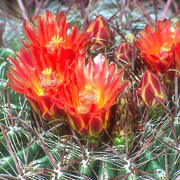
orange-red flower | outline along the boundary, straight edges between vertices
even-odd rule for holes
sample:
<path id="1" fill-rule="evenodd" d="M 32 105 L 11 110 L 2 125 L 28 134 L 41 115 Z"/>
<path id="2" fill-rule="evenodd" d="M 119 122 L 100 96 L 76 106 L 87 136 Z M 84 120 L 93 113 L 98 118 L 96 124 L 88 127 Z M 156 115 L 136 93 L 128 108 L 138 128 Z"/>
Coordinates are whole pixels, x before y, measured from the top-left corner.
<path id="1" fill-rule="evenodd" d="M 67 70 L 71 65 L 75 63 L 76 56 L 82 53 L 84 53 L 89 39 L 89 33 L 85 32 L 79 33 L 76 25 L 70 32 L 69 23 L 67 23 L 64 14 L 61 13 L 53 14 L 47 10 L 42 16 L 38 16 L 34 22 L 34 26 L 31 22 L 25 22 L 24 25 L 25 34 L 26 34 L 28 42 L 24 42 L 25 47 L 22 47 L 17 55 L 17 61 L 11 57 L 10 60 L 11 66 L 8 75 L 10 82 L 9 84 L 15 91 L 25 95 L 28 99 L 32 106 L 36 112 L 40 111 L 44 119 L 51 119 L 55 117 L 58 117 L 60 113 L 54 102 L 52 101 L 52 97 L 59 93 L 61 88 L 60 87 L 64 85 L 65 79 L 68 75 Z M 67 80 L 71 80 L 68 77 Z"/>
<path id="2" fill-rule="evenodd" d="M 38 47 L 44 48 L 49 52 L 47 53 L 52 53 L 60 47 L 62 47 L 66 49 L 70 49 L 77 53 L 77 52 L 81 52 L 86 47 L 90 36 L 88 35 L 91 34 L 84 31 L 80 33 L 78 31 L 78 27 L 75 25 L 69 33 L 68 33 L 70 25 L 71 24 L 67 23 L 65 15 L 61 13 L 54 14 L 49 11 L 47 11 L 41 16 L 37 16 L 36 19 L 33 24 L 27 20 L 24 24 L 24 30 L 30 45 L 32 45 Z"/>
<path id="3" fill-rule="evenodd" d="M 51 99 L 51 97 L 56 95 L 59 91 L 57 92 L 58 88 L 62 86 L 65 80 L 65 76 L 67 76 L 66 72 L 72 61 L 71 56 L 68 51 L 63 48 L 59 48 L 56 54 L 49 54 L 45 52 L 47 51 L 42 50 L 38 50 L 34 47 L 28 48 L 22 47 L 20 51 L 17 55 L 17 60 L 10 58 L 10 64 L 11 62 L 10 71 L 7 75 L 10 81 L 9 85 L 17 92 L 25 95 L 28 99 L 36 112 L 40 111 L 43 118 L 47 119 L 57 117 L 59 111 L 56 107 L 54 102 Z"/>
<path id="4" fill-rule="evenodd" d="M 143 101 L 143 102 L 146 106 L 151 105 L 151 107 L 152 107 L 158 104 L 165 102 L 167 99 L 167 92 L 166 88 L 162 82 L 160 82 L 157 76 L 149 71 L 150 70 L 146 70 L 146 71 L 141 79 L 139 86 L 138 92 Z"/>
<path id="5" fill-rule="evenodd" d="M 59 107 L 64 109 L 67 115 L 69 123 L 73 129 L 82 135 L 89 136 L 95 136 L 108 127 L 110 116 L 110 109 L 112 105 L 116 103 L 117 94 L 123 91 L 127 84 L 127 82 L 122 81 L 122 77 L 123 71 L 117 69 L 116 65 L 112 63 L 110 64 L 107 63 L 107 59 L 102 55 L 98 55 L 98 56 L 94 58 L 94 63 L 90 58 L 86 66 L 85 61 L 85 57 L 79 57 L 78 62 L 75 67 L 74 75 L 74 79 L 71 84 L 64 89 L 64 100 L 63 104 L 59 97 L 56 101 Z"/>
<path id="6" fill-rule="evenodd" d="M 137 48 L 138 48 L 140 52 L 140 56 L 142 59 L 147 65 L 149 69 L 150 70 L 154 73 L 158 75 L 162 75 L 162 74 L 170 69 L 175 67 L 174 46 L 175 42 L 179 39 L 180 34 L 179 30 L 180 26 L 179 25 L 175 28 L 172 27 L 170 21 L 166 20 L 162 21 L 158 21 L 157 26 L 155 27 L 151 27 L 150 25 L 146 25 L 145 30 L 140 33 L 140 37 L 136 42 Z"/>
<path id="7" fill-rule="evenodd" d="M 88 26 L 86 30 L 92 34 L 92 42 L 91 40 L 92 45 L 91 45 L 90 49 L 94 51 L 99 51 L 99 50 L 103 51 L 108 49 L 112 44 L 113 38 L 112 33 L 106 21 L 103 17 L 104 16 L 97 16 Z"/>

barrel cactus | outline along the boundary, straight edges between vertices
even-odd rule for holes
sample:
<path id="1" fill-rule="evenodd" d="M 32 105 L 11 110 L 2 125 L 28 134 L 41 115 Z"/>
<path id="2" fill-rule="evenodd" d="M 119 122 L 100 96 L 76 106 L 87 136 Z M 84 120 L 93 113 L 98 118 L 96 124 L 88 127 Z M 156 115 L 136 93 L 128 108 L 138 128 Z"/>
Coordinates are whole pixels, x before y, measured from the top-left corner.
<path id="1" fill-rule="evenodd" d="M 148 25 L 138 34 L 133 36 L 133 42 L 125 41 L 120 43 L 116 46 L 117 41 L 113 26 L 101 15 L 91 20 L 89 24 L 80 31 L 77 26 L 67 22 L 65 13 L 54 13 L 47 11 L 41 15 L 33 17 L 31 22 L 26 20 L 23 27 L 25 36 L 21 49 L 15 54 L 10 48 L 0 48 L 0 120 L 0 179 L 20 179 L 80 180 L 152 180 L 178 180 L 180 173 L 179 150 L 180 114 L 179 107 L 180 101 L 178 81 L 180 76 L 179 67 L 179 38 L 180 28 L 177 22 L 172 32 L 173 25 L 169 20 L 159 21 L 153 25 Z"/>

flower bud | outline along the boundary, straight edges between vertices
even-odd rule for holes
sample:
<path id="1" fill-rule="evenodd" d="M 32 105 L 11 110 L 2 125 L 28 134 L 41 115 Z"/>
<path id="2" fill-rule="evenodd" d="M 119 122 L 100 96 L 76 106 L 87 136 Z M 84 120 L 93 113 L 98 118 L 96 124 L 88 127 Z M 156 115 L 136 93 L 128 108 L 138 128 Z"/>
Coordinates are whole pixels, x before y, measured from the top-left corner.
<path id="1" fill-rule="evenodd" d="M 163 83 L 161 83 L 156 75 L 147 70 L 144 74 L 141 80 L 139 85 L 139 89 L 138 92 L 143 101 L 146 106 L 151 105 L 153 107 L 158 104 L 163 103 L 166 101 L 167 97 L 167 92 L 166 88 Z"/>
<path id="2" fill-rule="evenodd" d="M 86 31 L 91 33 L 92 37 L 92 39 L 91 43 L 90 50 L 95 51 L 106 51 L 112 44 L 113 38 L 112 33 L 106 21 L 103 17 L 104 16 L 97 16 L 88 26 L 86 30 Z"/>
<path id="3" fill-rule="evenodd" d="M 128 42 L 124 42 L 120 44 L 114 51 L 114 57 L 122 62 L 125 62 L 123 63 L 127 64 L 131 63 L 132 59 L 132 54 L 133 56 L 132 49 L 132 44 Z"/>

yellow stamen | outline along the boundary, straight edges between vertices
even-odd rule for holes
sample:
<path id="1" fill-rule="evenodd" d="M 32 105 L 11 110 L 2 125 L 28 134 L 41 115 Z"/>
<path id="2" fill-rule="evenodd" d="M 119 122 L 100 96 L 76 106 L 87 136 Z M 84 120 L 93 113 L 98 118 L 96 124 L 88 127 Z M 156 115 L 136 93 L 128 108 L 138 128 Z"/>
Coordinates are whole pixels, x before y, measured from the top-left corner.
<path id="1" fill-rule="evenodd" d="M 53 45 L 58 45 L 63 42 L 63 38 L 58 35 L 54 35 L 51 40 L 50 43 L 55 44 Z"/>
<path id="2" fill-rule="evenodd" d="M 87 113 L 89 109 L 92 104 L 97 104 L 97 99 L 98 99 L 97 95 L 97 91 L 94 89 L 93 88 L 91 85 L 87 85 L 83 88 L 85 89 L 80 92 L 79 93 L 79 103 L 77 108 L 78 110 L 78 112 L 83 113 Z"/>
<path id="3" fill-rule="evenodd" d="M 44 94 L 44 92 L 42 88 L 41 87 L 37 87 L 36 90 L 37 95 L 39 96 L 43 96 Z"/>
<path id="4" fill-rule="evenodd" d="M 52 52 L 59 47 L 60 44 L 64 42 L 63 38 L 58 35 L 54 35 L 46 46 L 46 47 L 50 53 Z"/>
<path id="5" fill-rule="evenodd" d="M 166 52 L 170 51 L 172 46 L 171 45 L 172 43 L 171 42 L 169 43 L 166 42 L 165 44 L 164 42 L 160 50 L 160 53 L 165 52 Z"/>
<path id="6" fill-rule="evenodd" d="M 85 88 L 87 90 L 93 90 L 92 86 L 90 85 L 85 85 L 84 89 Z"/>
<path id="7" fill-rule="evenodd" d="M 168 51 L 172 48 L 165 47 L 162 47 L 161 50 L 162 51 Z"/>
<path id="8" fill-rule="evenodd" d="M 50 68 L 45 68 L 42 72 L 43 75 L 51 75 L 52 73 L 52 69 Z"/>
<path id="9" fill-rule="evenodd" d="M 56 92 L 57 91 L 57 87 L 61 84 L 61 81 L 58 79 L 57 74 L 58 73 L 54 72 L 51 68 L 45 68 L 41 73 L 39 77 L 39 86 L 36 87 L 36 91 L 39 96 L 41 96 L 47 94 L 52 94 Z"/>

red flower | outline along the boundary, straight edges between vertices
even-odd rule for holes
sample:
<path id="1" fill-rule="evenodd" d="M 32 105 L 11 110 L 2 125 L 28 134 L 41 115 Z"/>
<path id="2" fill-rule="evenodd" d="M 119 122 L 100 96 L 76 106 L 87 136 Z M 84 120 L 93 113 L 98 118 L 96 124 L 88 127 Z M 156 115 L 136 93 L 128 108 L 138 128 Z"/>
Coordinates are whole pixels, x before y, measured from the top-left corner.
<path id="1" fill-rule="evenodd" d="M 143 101 L 146 106 L 151 105 L 151 107 L 152 107 L 160 103 L 160 102 L 162 103 L 166 101 L 167 99 L 167 92 L 166 88 L 163 83 L 161 83 L 156 75 L 147 70 L 144 74 L 139 85 L 139 94 Z"/>
<path id="2" fill-rule="evenodd" d="M 10 81 L 9 85 L 17 92 L 25 95 L 28 99 L 36 112 L 39 111 L 41 112 L 43 118 L 47 119 L 57 116 L 59 111 L 56 107 L 54 102 L 51 99 L 51 97 L 56 95 L 58 88 L 62 86 L 65 80 L 65 76 L 67 69 L 72 61 L 71 56 L 68 51 L 63 48 L 59 48 L 56 54 L 49 54 L 42 50 L 37 50 L 35 47 L 27 48 L 22 47 L 20 51 L 17 55 L 17 60 L 10 58 L 10 64 L 11 62 L 10 71 L 7 75 Z"/>
<path id="3" fill-rule="evenodd" d="M 90 49 L 94 51 L 103 50 L 107 50 L 112 44 L 113 38 L 112 33 L 106 21 L 103 17 L 104 16 L 97 16 L 88 26 L 86 30 L 92 34 L 92 40 L 91 42 L 92 44 Z"/>
<path id="4" fill-rule="evenodd" d="M 29 44 L 37 47 L 41 47 L 46 48 L 49 53 L 53 53 L 54 51 L 60 47 L 62 47 L 66 49 L 70 49 L 77 53 L 77 52 L 81 52 L 84 48 L 86 48 L 89 38 L 89 34 L 91 34 L 85 31 L 80 33 L 78 31 L 78 27 L 76 26 L 73 27 L 70 33 L 68 33 L 69 27 L 69 23 L 67 23 L 66 18 L 63 13 L 60 13 L 54 14 L 48 11 L 46 11 L 44 15 L 36 17 L 36 20 L 33 25 L 32 23 L 28 21 L 24 23 L 24 30 L 28 40 L 29 40 Z"/>
<path id="5" fill-rule="evenodd" d="M 105 58 L 101 55 L 95 56 L 94 63 L 90 58 L 85 66 L 85 58 L 81 56 L 78 60 L 78 62 L 75 67 L 74 77 L 73 81 L 68 87 L 64 88 L 64 100 L 63 104 L 60 98 L 56 99 L 57 105 L 61 108 L 63 108 L 67 115 L 69 123 L 74 130 L 83 135 L 88 136 L 95 136 L 108 127 L 110 116 L 110 109 L 112 105 L 116 103 L 117 94 L 123 91 L 127 84 L 127 82 L 122 82 L 122 75 L 123 71 L 118 71 L 116 65 L 112 63 L 108 65 Z"/>
<path id="6" fill-rule="evenodd" d="M 158 21 L 157 26 L 156 28 L 149 26 L 151 25 L 146 25 L 144 31 L 140 33 L 140 37 L 136 42 L 137 48 L 138 48 L 140 52 L 140 56 L 142 59 L 147 65 L 149 69 L 150 70 L 154 73 L 158 75 L 160 75 L 170 69 L 175 67 L 174 58 L 174 43 L 178 40 L 176 39 L 180 39 L 178 36 L 180 35 L 179 29 L 178 25 L 175 30 L 175 31 L 171 29 L 173 28 L 168 20 L 163 20 L 165 21 Z"/>
<path id="7" fill-rule="evenodd" d="M 55 104 L 52 100 L 52 97 L 59 93 L 61 88 L 59 88 L 65 84 L 65 79 L 68 75 L 67 70 L 71 65 L 75 63 L 76 56 L 85 51 L 88 42 L 89 36 L 87 32 L 79 33 L 76 25 L 68 34 L 69 29 L 69 25 L 66 21 L 64 14 L 60 13 L 55 15 L 48 11 L 47 10 L 43 16 L 38 16 L 35 21 L 35 26 L 29 22 L 24 22 L 24 27 L 25 33 L 28 39 L 28 43 L 24 43 L 26 47 L 22 47 L 20 51 L 17 55 L 17 61 L 11 57 L 10 60 L 11 66 L 8 75 L 10 82 L 9 84 L 15 91 L 25 95 L 28 99 L 32 106 L 36 112 L 40 111 L 44 119 L 49 119 L 57 117 L 60 115 L 59 109 L 57 108 Z M 67 80 L 71 80 L 68 77 Z"/>

